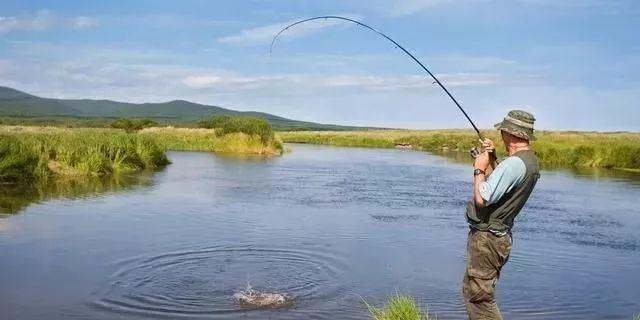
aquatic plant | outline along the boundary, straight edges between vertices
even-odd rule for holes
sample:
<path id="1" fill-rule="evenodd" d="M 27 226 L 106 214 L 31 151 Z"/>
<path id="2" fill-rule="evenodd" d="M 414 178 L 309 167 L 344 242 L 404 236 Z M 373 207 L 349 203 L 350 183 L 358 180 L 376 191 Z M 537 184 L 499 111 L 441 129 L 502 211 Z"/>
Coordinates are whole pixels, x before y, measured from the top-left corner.
<path id="1" fill-rule="evenodd" d="M 436 319 L 428 315 L 428 311 L 423 311 L 414 299 L 409 296 L 396 293 L 396 295 L 389 298 L 388 300 L 382 308 L 378 308 L 370 305 L 366 301 L 364 302 L 370 312 L 372 319 L 377 320 L 427 320 Z"/>
<path id="2" fill-rule="evenodd" d="M 541 131 L 536 133 L 538 139 L 532 143 L 541 163 L 552 166 L 599 167 L 640 171 L 640 134 L 636 133 L 561 132 Z M 365 131 L 283 132 L 279 132 L 278 136 L 285 142 L 334 145 L 338 146 L 392 148 L 398 145 L 404 146 L 409 145 L 414 149 L 434 152 L 443 151 L 467 151 L 478 144 L 475 132 L 468 130 L 370 130 Z M 504 157 L 505 151 L 497 131 L 487 131 L 483 133 L 496 142 L 498 155 Z"/>

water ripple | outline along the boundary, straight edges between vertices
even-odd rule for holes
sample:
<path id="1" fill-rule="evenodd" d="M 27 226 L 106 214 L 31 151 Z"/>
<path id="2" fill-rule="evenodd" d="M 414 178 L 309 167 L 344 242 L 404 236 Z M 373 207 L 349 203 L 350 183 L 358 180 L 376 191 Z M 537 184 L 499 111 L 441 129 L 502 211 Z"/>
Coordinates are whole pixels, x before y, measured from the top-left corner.
<path id="1" fill-rule="evenodd" d="M 295 300 L 296 304 L 335 298 L 341 290 L 340 282 L 335 280 L 343 273 L 345 266 L 335 255 L 314 251 L 266 248 L 245 246 L 241 247 L 214 247 L 172 252 L 155 256 L 133 258 L 117 263 L 119 270 L 113 274 L 105 289 L 97 293 L 97 298 L 91 305 L 103 310 L 148 315 L 173 317 L 180 316 L 208 316 L 248 311 L 234 304 L 233 294 L 244 287 L 250 282 L 252 286 L 270 291 L 286 294 Z"/>

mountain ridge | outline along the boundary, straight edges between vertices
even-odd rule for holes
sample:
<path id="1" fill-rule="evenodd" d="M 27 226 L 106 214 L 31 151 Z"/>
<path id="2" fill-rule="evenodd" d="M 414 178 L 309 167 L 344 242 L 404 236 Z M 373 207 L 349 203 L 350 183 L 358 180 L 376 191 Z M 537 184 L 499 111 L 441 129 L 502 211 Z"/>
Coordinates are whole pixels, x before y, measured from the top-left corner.
<path id="1" fill-rule="evenodd" d="M 276 129 L 311 130 L 345 130 L 364 129 L 360 127 L 335 125 L 295 120 L 268 113 L 255 111 L 239 111 L 218 106 L 201 104 L 179 99 L 163 102 L 131 103 L 105 99 L 62 99 L 41 97 L 6 86 L 0 86 L 0 117 L 17 118 L 31 118 L 48 119 L 71 118 L 84 119 L 147 118 L 166 124 L 176 124 L 193 123 L 205 117 L 215 115 L 229 115 L 262 117 L 270 122 Z"/>

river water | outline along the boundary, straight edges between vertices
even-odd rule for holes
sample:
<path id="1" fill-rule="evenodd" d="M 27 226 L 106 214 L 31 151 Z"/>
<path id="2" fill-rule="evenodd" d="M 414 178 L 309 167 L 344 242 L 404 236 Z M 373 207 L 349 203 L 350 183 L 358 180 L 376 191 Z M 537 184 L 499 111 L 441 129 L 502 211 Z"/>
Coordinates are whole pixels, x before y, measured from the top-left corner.
<path id="1" fill-rule="evenodd" d="M 463 216 L 463 205 L 470 196 L 471 167 L 447 158 L 414 151 L 291 145 L 292 152 L 273 159 L 232 158 L 206 153 L 169 152 L 172 165 L 157 173 L 82 188 L 82 184 L 53 188 L 58 191 L 8 191 L 1 185 L 3 210 L 15 212 L 0 218 L 0 319 L 161 319 L 184 318 L 225 319 L 368 319 L 363 300 L 378 305 L 395 292 L 411 294 L 441 320 L 466 318 L 459 291 L 464 266 L 467 229 Z M 498 286 L 498 299 L 506 319 L 631 319 L 640 309 L 640 185 L 634 175 L 621 177 L 597 173 L 545 170 L 534 194 L 515 225 L 513 251 Z M 293 306 L 276 310 L 243 310 L 234 303 L 232 295 L 248 285 L 263 291 L 284 293 L 296 299 Z"/>

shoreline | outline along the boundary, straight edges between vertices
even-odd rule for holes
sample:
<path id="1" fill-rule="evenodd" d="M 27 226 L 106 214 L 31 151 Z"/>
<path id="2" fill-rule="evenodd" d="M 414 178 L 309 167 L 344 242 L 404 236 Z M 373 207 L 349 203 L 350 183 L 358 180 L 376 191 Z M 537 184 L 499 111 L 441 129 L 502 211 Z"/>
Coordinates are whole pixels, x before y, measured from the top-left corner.
<path id="1" fill-rule="evenodd" d="M 567 132 L 544 131 L 536 133 L 537 140 L 532 142 L 532 147 L 540 159 L 541 165 L 565 168 L 579 167 L 586 168 L 604 168 L 636 173 L 640 171 L 640 133 L 619 133 Z M 479 144 L 475 132 L 468 130 L 461 130 L 450 129 L 446 130 L 382 130 L 360 131 L 280 131 L 275 134 L 285 143 L 299 143 L 353 147 L 363 147 L 393 149 L 406 149 L 436 153 L 449 152 L 465 152 Z M 497 131 L 483 131 L 484 135 L 496 142 L 498 157 L 505 156 Z"/>

